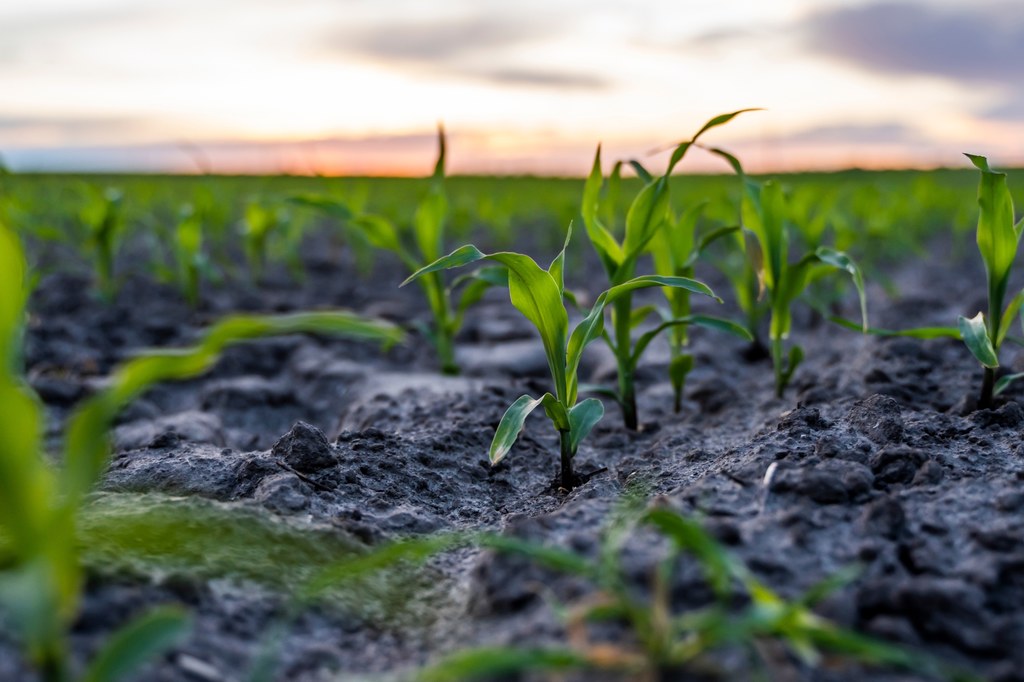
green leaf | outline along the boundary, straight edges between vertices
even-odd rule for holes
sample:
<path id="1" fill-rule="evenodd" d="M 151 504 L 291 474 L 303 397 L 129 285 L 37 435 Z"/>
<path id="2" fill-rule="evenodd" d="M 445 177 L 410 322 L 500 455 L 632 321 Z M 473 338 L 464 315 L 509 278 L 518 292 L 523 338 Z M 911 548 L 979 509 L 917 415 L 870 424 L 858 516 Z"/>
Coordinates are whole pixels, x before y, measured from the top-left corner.
<path id="1" fill-rule="evenodd" d="M 515 443 L 524 427 L 526 418 L 538 407 L 542 404 L 543 398 L 535 399 L 528 395 L 522 395 L 505 412 L 494 435 L 489 451 L 489 459 L 492 466 L 501 461 L 507 454 Z"/>
<path id="2" fill-rule="evenodd" d="M 481 536 L 479 541 L 481 546 L 508 554 L 524 556 L 547 568 L 568 574 L 582 577 L 597 578 L 598 566 L 589 558 L 565 549 L 543 545 L 536 542 L 507 535 L 497 535 L 489 534 Z"/>
<path id="3" fill-rule="evenodd" d="M 543 342 L 558 399 L 566 402 L 568 387 L 566 380 L 566 339 L 568 332 L 568 315 L 563 302 L 563 294 L 555 280 L 548 271 L 543 269 L 531 258 L 522 254 L 507 252 L 484 254 L 474 246 L 466 245 L 422 268 L 405 280 L 403 286 L 411 281 L 428 273 L 459 266 L 485 259 L 497 262 L 505 266 L 509 273 L 509 291 L 512 304 L 535 326 Z"/>
<path id="4" fill-rule="evenodd" d="M 668 217 L 669 195 L 667 180 L 663 177 L 645 186 L 636 197 L 627 212 L 625 234 L 623 245 L 624 256 L 612 279 L 615 283 L 631 276 L 635 265 L 635 260 L 646 247 Z"/>
<path id="5" fill-rule="evenodd" d="M 604 407 L 600 400 L 593 398 L 588 398 L 578 403 L 568 410 L 568 418 L 570 426 L 571 451 L 576 452 L 580 444 L 604 415 Z"/>
<path id="6" fill-rule="evenodd" d="M 996 173 L 991 170 L 985 157 L 967 154 L 972 163 L 982 172 L 978 192 L 978 202 L 980 211 L 977 228 L 977 244 L 986 268 L 989 282 L 990 302 L 994 309 L 1001 309 L 1010 269 L 1016 256 L 1020 234 L 1014 223 L 1014 208 L 1005 173 Z"/>
<path id="7" fill-rule="evenodd" d="M 156 609 L 138 618 L 114 634 L 104 645 L 84 676 L 83 682 L 115 682 L 137 672 L 140 667 L 179 643 L 185 636 L 190 626 L 190 619 L 179 609 L 166 607 Z"/>
<path id="8" fill-rule="evenodd" d="M 427 274 L 466 265 L 487 258 L 487 255 L 483 253 L 473 245 L 466 245 L 457 249 L 446 256 L 438 259 L 414 272 L 401 283 L 400 287 L 404 287 L 413 281 Z"/>
<path id="9" fill-rule="evenodd" d="M 922 339 L 948 338 L 961 339 L 961 333 L 957 327 L 924 327 L 901 330 L 893 330 L 870 327 L 866 330 L 862 329 L 862 324 L 837 316 L 823 314 L 829 321 L 846 328 L 856 331 L 864 331 L 868 334 L 879 336 L 908 337 Z"/>
<path id="10" fill-rule="evenodd" d="M 635 366 L 646 349 L 656 336 L 665 330 L 674 327 L 696 325 L 705 327 L 732 334 L 748 341 L 753 341 L 753 336 L 746 328 L 730 320 L 713 316 L 699 315 L 689 315 L 684 317 L 668 319 L 664 321 L 656 327 L 644 333 L 637 339 L 631 359 L 631 364 Z"/>
<path id="11" fill-rule="evenodd" d="M 988 368 L 998 368 L 999 360 L 989 336 L 985 320 L 984 314 L 980 312 L 975 317 L 969 319 L 963 316 L 958 316 L 958 327 L 962 339 L 974 357 L 984 366 Z"/>
<path id="12" fill-rule="evenodd" d="M 583 194 L 581 213 L 589 240 L 595 249 L 609 277 L 613 275 L 622 261 L 624 256 L 621 246 L 599 219 L 600 196 L 603 179 L 601 168 L 601 148 L 599 144 L 595 157 L 591 172 L 586 181 Z"/>
<path id="13" fill-rule="evenodd" d="M 637 160 L 630 160 L 629 164 L 633 169 L 639 179 L 640 178 L 646 185 L 654 181 L 653 175 Z"/>
<path id="14" fill-rule="evenodd" d="M 73 507 L 81 496 L 88 492 L 104 470 L 109 454 L 108 431 L 115 417 L 124 405 L 156 383 L 191 378 L 209 370 L 227 347 L 246 340 L 274 335 L 305 333 L 334 334 L 392 344 L 404 339 L 404 332 L 392 324 L 341 311 L 300 313 L 276 316 L 239 315 L 226 318 L 207 331 L 198 345 L 185 349 L 155 351 L 141 355 L 121 365 L 113 372 L 109 386 L 83 402 L 70 417 L 65 435 L 64 462 L 61 477 L 67 504 Z"/>
<path id="15" fill-rule="evenodd" d="M 679 550 L 689 552 L 699 559 L 703 570 L 714 592 L 719 599 L 727 599 L 734 572 L 734 562 L 725 550 L 702 528 L 695 522 L 667 508 L 659 507 L 649 510 L 644 517 L 644 522 L 655 527 L 665 536 L 673 540 Z"/>
<path id="16" fill-rule="evenodd" d="M 417 243 L 424 260 L 434 260 L 441 256 L 443 245 L 443 224 L 447 209 L 447 199 L 444 188 L 444 176 L 446 147 L 443 126 L 438 126 L 439 153 L 428 192 L 420 204 L 414 216 L 414 227 Z"/>
<path id="17" fill-rule="evenodd" d="M 716 116 L 706 122 L 702 128 L 688 141 L 679 144 L 673 152 L 665 176 L 671 175 L 675 167 L 682 159 L 690 147 L 706 132 L 711 129 L 725 124 L 742 113 L 760 110 L 756 108 L 748 108 Z"/>
<path id="18" fill-rule="evenodd" d="M 781 375 L 781 383 L 783 387 L 787 386 L 796 370 L 802 362 L 804 358 L 804 353 L 802 347 L 795 345 L 790 349 L 786 365 Z"/>
<path id="19" fill-rule="evenodd" d="M 611 288 L 600 294 L 588 314 L 574 329 L 568 341 L 566 371 L 566 376 L 571 379 L 575 377 L 585 348 L 591 341 L 600 336 L 603 330 L 604 308 L 620 296 L 638 289 L 659 286 L 677 287 L 691 292 L 709 296 L 720 301 L 711 289 L 704 284 L 691 278 L 654 275 L 645 275 L 633 279 Z M 570 386 L 570 402 L 574 401 L 575 393 Z"/>
<path id="20" fill-rule="evenodd" d="M 475 680 L 492 680 L 518 676 L 528 672 L 561 671 L 588 667 L 587 658 L 568 649 L 552 649 L 497 647 L 483 647 L 458 652 L 419 672 L 412 678 L 417 682 L 459 682 Z"/>
<path id="21" fill-rule="evenodd" d="M 553 260 L 548 269 L 548 272 L 559 287 L 559 292 L 564 292 L 564 267 L 565 253 L 571 241 L 573 224 L 570 222 L 562 248 L 558 254 Z"/>
<path id="22" fill-rule="evenodd" d="M 1024 377 L 1024 372 L 1007 375 L 1002 377 L 994 384 L 994 395 L 999 395 L 1010 387 L 1010 385 Z"/>
<path id="23" fill-rule="evenodd" d="M 996 339 L 993 348 L 997 349 L 1001 346 L 1014 320 L 1018 317 L 1022 304 L 1024 304 L 1024 289 L 1012 299 L 1004 311 L 1000 320 L 1000 324 Z"/>
<path id="24" fill-rule="evenodd" d="M 866 333 L 868 329 L 868 322 L 867 305 L 864 280 L 861 271 L 854 261 L 845 253 L 837 250 L 825 247 L 820 247 L 814 252 L 818 259 L 827 264 L 847 272 L 851 275 L 858 294 L 862 319 L 862 332 Z"/>
<path id="25" fill-rule="evenodd" d="M 288 203 L 298 206 L 317 210 L 326 214 L 338 220 L 345 221 L 349 221 L 355 217 L 353 212 L 343 201 L 334 198 L 311 194 L 304 194 L 287 198 Z"/>
<path id="26" fill-rule="evenodd" d="M 681 354 L 671 359 L 669 363 L 668 372 L 671 384 L 677 393 L 681 391 L 686 381 L 687 376 L 691 372 L 694 365 L 694 357 L 690 354 Z"/>
<path id="27" fill-rule="evenodd" d="M 406 252 L 400 241 L 397 230 L 392 222 L 383 216 L 372 214 L 362 214 L 352 220 L 352 224 L 361 230 L 368 242 L 375 247 L 390 251 L 399 255 L 408 266 L 411 258 Z"/>

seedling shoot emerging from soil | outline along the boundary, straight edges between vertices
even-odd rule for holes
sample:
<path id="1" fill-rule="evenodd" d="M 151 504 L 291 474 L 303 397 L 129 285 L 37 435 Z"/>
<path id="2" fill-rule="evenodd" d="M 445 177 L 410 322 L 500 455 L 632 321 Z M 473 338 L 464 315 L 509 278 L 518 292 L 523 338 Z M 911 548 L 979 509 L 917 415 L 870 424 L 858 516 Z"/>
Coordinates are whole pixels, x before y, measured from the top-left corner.
<path id="1" fill-rule="evenodd" d="M 985 157 L 967 154 L 971 161 L 979 169 L 981 176 L 978 192 L 979 216 L 977 228 L 977 242 L 986 270 L 988 290 L 988 316 L 980 311 L 974 318 L 958 317 L 958 326 L 962 338 L 970 351 L 983 367 L 983 380 L 978 405 L 982 409 L 992 407 L 994 396 L 1024 374 L 1010 375 L 996 382 L 995 371 L 999 366 L 999 350 L 1024 301 L 1024 291 L 1017 293 L 1004 308 L 1010 273 L 1017 253 L 1024 220 L 1014 222 L 1014 208 L 1005 173 L 992 172 Z"/>
<path id="2" fill-rule="evenodd" d="M 664 174 L 655 179 L 638 164 L 634 165 L 645 184 L 630 206 L 625 221 L 625 234 L 620 244 L 600 219 L 600 197 L 602 182 L 600 146 L 597 151 L 592 169 L 584 188 L 581 213 L 588 237 L 599 256 L 611 287 L 621 285 L 634 277 L 639 259 L 648 249 L 655 237 L 669 229 L 670 201 L 670 178 L 677 165 L 702 134 L 715 127 L 725 124 L 748 109 L 713 117 L 689 140 L 682 142 L 674 148 Z M 686 300 L 677 300 L 671 314 L 651 332 L 645 333 L 634 341 L 633 332 L 654 309 L 649 308 L 633 309 L 633 298 L 630 292 L 618 296 L 612 305 L 612 330 L 603 336 L 616 358 L 618 385 L 615 397 L 621 408 L 626 429 L 637 430 L 639 426 L 636 402 L 635 373 L 640 357 L 657 334 L 669 328 L 683 329 L 690 324 L 709 326 L 746 336 L 745 330 L 725 319 L 688 315 L 688 294 L 683 291 L 678 295 Z M 691 254 L 680 255 L 678 268 L 666 265 L 661 275 L 690 275 Z M 684 360 L 676 362 L 675 376 L 679 376 Z M 677 238 L 674 233 L 668 239 Z"/>
<path id="3" fill-rule="evenodd" d="M 560 435 L 560 485 L 567 490 L 572 488 L 579 482 L 571 464 L 581 442 L 604 414 L 601 401 L 591 398 L 577 402 L 579 384 L 577 374 L 583 351 L 590 342 L 602 335 L 604 328 L 604 311 L 607 306 L 638 289 L 659 286 L 678 287 L 714 298 L 713 292 L 703 283 L 683 277 L 643 276 L 630 279 L 601 293 L 584 319 L 569 333 L 568 313 L 565 306 L 564 271 L 565 250 L 569 243 L 572 231 L 570 226 L 563 248 L 546 271 L 527 255 L 509 252 L 485 254 L 472 245 L 464 246 L 413 274 L 403 284 L 448 268 L 458 267 L 482 260 L 494 261 L 507 268 L 511 302 L 537 329 L 543 343 L 555 393 L 546 393 L 538 399 L 524 394 L 506 411 L 496 431 L 489 454 L 492 465 L 502 460 L 515 442 L 529 414 L 541 405 Z"/>

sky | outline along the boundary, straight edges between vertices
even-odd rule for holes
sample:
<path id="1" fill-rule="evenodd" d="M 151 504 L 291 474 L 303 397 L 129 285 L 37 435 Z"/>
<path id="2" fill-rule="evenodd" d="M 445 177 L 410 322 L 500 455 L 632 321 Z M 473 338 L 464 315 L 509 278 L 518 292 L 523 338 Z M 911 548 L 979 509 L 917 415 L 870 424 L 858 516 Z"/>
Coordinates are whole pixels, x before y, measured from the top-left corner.
<path id="1" fill-rule="evenodd" d="M 0 160 L 15 172 L 30 170 L 411 175 L 429 174 L 434 160 L 437 124 L 443 122 L 449 138 L 449 173 L 586 174 L 598 142 L 607 158 L 640 158 L 655 169 L 667 156 L 654 150 L 689 137 L 714 114 L 760 106 L 707 136 L 707 142 L 733 151 L 755 172 L 848 168 L 967 166 L 961 152 L 987 154 L 997 166 L 1024 165 L 1024 1 L 1004 0 L 394 0 L 17 0 L 0 5 Z M 683 171 L 726 171 L 721 161 L 700 150 L 684 160 Z"/>

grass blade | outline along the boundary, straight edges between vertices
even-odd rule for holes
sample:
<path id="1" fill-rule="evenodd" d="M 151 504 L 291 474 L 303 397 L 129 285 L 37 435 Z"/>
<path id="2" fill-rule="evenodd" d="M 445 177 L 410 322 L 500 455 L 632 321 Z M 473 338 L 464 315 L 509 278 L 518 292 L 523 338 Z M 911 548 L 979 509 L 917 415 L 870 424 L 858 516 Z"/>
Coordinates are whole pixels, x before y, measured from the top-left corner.
<path id="1" fill-rule="evenodd" d="M 138 618 L 117 632 L 106 643 L 89 667 L 82 682 L 116 682 L 134 673 L 144 664 L 177 644 L 186 634 L 190 626 L 190 619 L 178 609 L 166 607 L 156 609 Z"/>

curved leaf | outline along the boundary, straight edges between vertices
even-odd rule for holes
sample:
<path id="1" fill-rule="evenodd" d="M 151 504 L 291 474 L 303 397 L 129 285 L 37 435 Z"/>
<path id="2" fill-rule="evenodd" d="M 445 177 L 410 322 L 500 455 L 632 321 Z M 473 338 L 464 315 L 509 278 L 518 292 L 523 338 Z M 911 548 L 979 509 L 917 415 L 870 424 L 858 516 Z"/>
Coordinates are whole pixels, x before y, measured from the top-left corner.
<path id="1" fill-rule="evenodd" d="M 727 319 L 704 315 L 691 315 L 667 320 L 641 335 L 636 342 L 631 360 L 631 364 L 635 366 L 646 349 L 656 336 L 666 329 L 681 326 L 697 325 L 729 333 L 748 341 L 753 341 L 753 336 L 745 327 Z"/>
<path id="2" fill-rule="evenodd" d="M 509 273 L 509 291 L 512 304 L 535 326 L 542 339 L 557 395 L 561 400 L 565 400 L 567 392 L 566 371 L 566 339 L 568 332 L 568 315 L 563 302 L 563 294 L 552 275 L 541 267 L 530 257 L 522 254 L 507 252 L 485 254 L 472 245 L 466 245 L 422 268 L 405 280 L 404 285 L 426 274 L 464 265 L 484 259 L 497 262 L 506 267 Z"/>
<path id="3" fill-rule="evenodd" d="M 501 461 L 507 454 L 516 441 L 524 426 L 526 418 L 543 402 L 543 398 L 535 399 L 528 395 L 523 395 L 515 401 L 505 412 L 498 426 L 489 449 L 489 462 L 494 465 Z"/>
<path id="4" fill-rule="evenodd" d="M 603 182 L 603 178 L 601 170 L 601 149 L 600 144 L 597 149 L 591 171 L 585 183 L 582 202 L 581 214 L 588 237 L 596 251 L 609 277 L 613 275 L 624 258 L 623 250 L 615 238 L 601 222 L 599 218 L 600 193 Z"/>
<path id="5" fill-rule="evenodd" d="M 67 505 L 72 508 L 80 497 L 89 491 L 104 469 L 109 455 L 108 431 L 115 417 L 125 404 L 158 382 L 191 378 L 208 370 L 228 346 L 247 340 L 269 336 L 302 333 L 334 334 L 377 341 L 390 344 L 400 341 L 404 336 L 401 329 L 389 323 L 362 317 L 346 311 L 302 313 L 276 316 L 238 315 L 221 321 L 208 330 L 198 345 L 189 348 L 151 352 L 128 361 L 114 371 L 108 387 L 83 402 L 70 418 L 65 434 L 64 465 L 61 475 Z"/>
<path id="6" fill-rule="evenodd" d="M 501 647 L 485 647 L 457 652 L 419 672 L 412 678 L 417 682 L 455 682 L 502 679 L 533 671 L 562 671 L 588 667 L 588 660 L 582 655 L 567 649 L 548 649 Z"/>
<path id="7" fill-rule="evenodd" d="M 962 339 L 974 357 L 984 366 L 988 368 L 995 368 L 999 366 L 999 360 L 988 333 L 984 314 L 980 312 L 974 317 L 969 319 L 963 316 L 958 316 L 958 327 Z"/>
<path id="8" fill-rule="evenodd" d="M 862 331 L 866 334 L 868 327 L 868 319 L 865 286 L 862 272 L 856 264 L 846 253 L 826 247 L 820 247 L 814 252 L 818 259 L 827 264 L 845 271 L 851 275 L 858 294 L 862 319 Z"/>
<path id="9" fill-rule="evenodd" d="M 580 444 L 604 415 L 604 407 L 600 400 L 593 398 L 589 398 L 580 402 L 568 410 L 568 417 L 570 428 L 570 439 L 572 451 L 576 452 Z"/>
<path id="10" fill-rule="evenodd" d="M 604 318 L 603 313 L 606 306 L 622 295 L 638 289 L 659 286 L 677 287 L 695 293 L 712 297 L 720 301 L 711 289 L 701 282 L 691 278 L 654 275 L 639 276 L 607 290 L 598 297 L 587 316 L 575 327 L 569 338 L 567 350 L 566 377 L 575 377 L 584 349 L 591 341 L 600 336 L 604 328 L 603 322 Z M 570 387 L 570 403 L 574 400 L 574 387 Z"/>
<path id="11" fill-rule="evenodd" d="M 82 682 L 115 682 L 137 672 L 140 667 L 174 646 L 184 638 L 190 626 L 190 619 L 179 609 L 166 607 L 156 609 L 138 618 L 114 634 L 105 644 L 86 672 Z"/>

